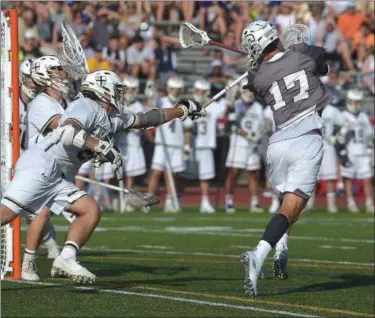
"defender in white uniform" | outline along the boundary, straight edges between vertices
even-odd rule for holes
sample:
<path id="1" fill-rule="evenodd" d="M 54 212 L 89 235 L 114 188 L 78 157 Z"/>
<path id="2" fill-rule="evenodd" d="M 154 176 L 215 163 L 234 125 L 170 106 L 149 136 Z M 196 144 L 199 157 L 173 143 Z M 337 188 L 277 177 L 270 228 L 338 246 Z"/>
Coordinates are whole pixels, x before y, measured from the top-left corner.
<path id="1" fill-rule="evenodd" d="M 161 174 L 166 168 L 166 163 L 169 159 L 171 170 L 174 175 L 175 183 L 176 185 L 177 174 L 185 170 L 184 151 L 184 145 L 187 144 L 190 146 L 187 135 L 191 125 L 188 121 L 182 122 L 176 119 L 165 125 L 161 126 L 156 129 L 155 144 L 151 169 L 152 167 L 148 188 L 148 192 L 152 193 L 156 193 Z M 183 78 L 175 77 L 169 79 L 167 83 L 168 96 L 162 97 L 158 103 L 158 107 L 162 109 L 167 109 L 172 107 L 177 101 L 182 92 L 184 85 Z M 167 185 L 167 195 L 165 203 L 165 212 L 173 212 L 177 211 L 177 207 L 174 206 L 170 188 L 171 186 L 165 172 L 165 181 Z"/>
<path id="2" fill-rule="evenodd" d="M 259 152 L 259 146 L 261 141 L 264 123 L 263 114 L 263 108 L 261 104 L 254 100 L 254 94 L 247 90 L 243 90 L 240 97 L 235 103 L 235 109 L 236 117 L 235 124 L 232 128 L 232 133 L 230 137 L 230 145 L 226 161 L 226 165 L 229 169 L 225 185 L 226 190 L 225 207 L 227 213 L 234 213 L 235 209 L 233 201 L 233 197 L 237 178 L 240 169 L 246 169 L 248 174 L 250 205 L 250 211 L 256 213 L 264 211 L 258 206 L 258 185 L 259 171 L 261 167 L 261 158 Z"/>
<path id="3" fill-rule="evenodd" d="M 352 186 L 352 179 L 361 179 L 364 183 L 364 189 L 366 200 L 366 211 L 370 213 L 374 213 L 373 194 L 373 188 L 372 183 L 373 171 L 371 165 L 371 159 L 368 152 L 368 146 L 374 138 L 373 131 L 368 115 L 364 112 L 360 110 L 361 102 L 363 99 L 363 92 L 355 89 L 353 90 L 349 90 L 347 94 L 347 109 L 342 113 L 344 125 L 346 126 L 348 133 L 352 135 L 347 146 L 347 152 L 350 163 L 350 167 L 341 166 L 341 172 L 344 179 L 346 193 L 347 197 L 348 209 L 351 212 L 359 212 L 358 208 L 353 197 Z"/>
<path id="4" fill-rule="evenodd" d="M 125 159 L 123 167 L 124 176 L 126 176 L 125 188 L 132 189 L 134 185 L 134 177 L 142 175 L 146 173 L 146 165 L 145 158 L 141 141 L 141 131 L 133 129 L 135 130 L 121 131 L 115 135 L 115 145 L 119 148 Z M 137 95 L 139 87 L 139 80 L 135 78 L 125 78 L 123 82 L 127 89 L 125 96 L 126 103 L 122 108 L 122 112 L 125 113 L 137 114 L 145 111 L 144 105 L 137 99 Z M 134 211 L 134 209 L 126 200 L 124 206 L 119 207 L 121 211 L 130 212 Z M 146 130 L 143 132 L 149 136 L 153 134 L 149 131 Z"/>
<path id="5" fill-rule="evenodd" d="M 198 165 L 198 170 L 201 192 L 201 198 L 200 213 L 215 213 L 214 207 L 210 204 L 209 197 L 209 181 L 215 177 L 215 165 L 213 151 L 216 147 L 216 133 L 217 119 L 223 116 L 226 108 L 224 102 L 214 102 L 207 107 L 209 111 L 208 115 L 196 121 L 193 130 L 193 145 L 192 150 L 193 162 Z M 210 94 L 210 90 L 211 86 L 209 82 L 202 78 L 195 81 L 194 86 L 193 97 L 195 101 L 202 103 L 206 101 Z"/>
<path id="6" fill-rule="evenodd" d="M 54 56 L 44 56 L 32 62 L 28 60 L 22 63 L 20 71 L 21 77 L 19 82 L 24 83 L 26 80 L 26 76 L 22 74 L 28 70 L 28 84 L 33 83 L 33 87 L 42 92 L 35 96 L 35 92 L 22 88 L 21 93 L 21 99 L 27 93 L 29 93 L 29 102 L 27 106 L 27 113 L 22 117 L 26 119 L 27 128 L 22 139 L 26 149 L 42 139 L 48 132 L 57 127 L 57 122 L 64 110 L 59 101 L 64 102 L 62 95 L 69 92 L 68 83 L 66 78 L 67 74 L 62 70 L 60 60 Z M 25 213 L 29 224 L 25 252 L 22 265 L 21 279 L 38 282 L 39 278 L 35 270 L 35 264 L 36 250 L 39 244 L 38 225 L 32 221 L 36 216 L 29 213 Z M 43 241 L 48 250 L 48 258 L 55 259 L 60 253 L 59 248 L 55 240 L 55 231 L 52 224 L 48 223 L 44 230 L 43 237 Z M 30 96 L 35 98 L 31 101 Z"/>
<path id="7" fill-rule="evenodd" d="M 57 215 L 65 211 L 72 213 L 76 216 L 69 228 L 66 241 L 60 255 L 53 262 L 51 276 L 61 275 L 70 277 L 77 282 L 93 282 L 96 277 L 76 261 L 76 254 L 90 237 L 101 218 L 101 212 L 96 202 L 73 184 L 74 178 L 82 163 L 93 157 L 111 162 L 113 171 L 117 173 L 123 164 L 122 155 L 113 145 L 110 141 L 114 134 L 120 130 L 137 127 L 142 128 L 159 125 L 176 118 L 186 119 L 188 116 L 197 117 L 207 114 L 200 105 L 188 100 L 180 100 L 176 108 L 163 110 L 153 109 L 148 112 L 135 115 L 114 115 L 119 112 L 124 100 L 125 87 L 115 73 L 108 71 L 98 71 L 88 75 L 82 84 L 82 93 L 85 98 L 80 98 L 72 102 L 59 120 L 59 126 L 43 140 L 23 153 L 16 165 L 15 176 L 7 188 L 1 202 L 0 213 L 2 226 L 12 221 L 24 210 L 37 214 L 36 221 L 42 220 L 42 226 L 48 220 L 51 211 Z M 45 206 L 49 209 L 40 209 Z"/>

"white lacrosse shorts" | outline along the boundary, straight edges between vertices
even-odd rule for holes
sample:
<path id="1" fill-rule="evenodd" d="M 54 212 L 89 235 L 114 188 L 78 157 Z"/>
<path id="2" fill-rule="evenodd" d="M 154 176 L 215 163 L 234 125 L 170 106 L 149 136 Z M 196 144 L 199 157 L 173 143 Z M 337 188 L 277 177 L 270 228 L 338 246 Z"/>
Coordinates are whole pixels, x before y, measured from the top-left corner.
<path id="1" fill-rule="evenodd" d="M 206 149 L 196 149 L 195 152 L 195 159 L 198 165 L 199 179 L 200 180 L 209 180 L 214 178 L 215 176 L 215 165 L 214 161 L 213 150 L 208 148 Z"/>
<path id="2" fill-rule="evenodd" d="M 112 164 L 109 162 L 104 162 L 106 163 L 102 163 L 99 167 L 94 168 L 94 173 L 95 179 L 99 181 L 104 180 L 110 180 L 116 176 L 112 170 Z"/>
<path id="3" fill-rule="evenodd" d="M 230 146 L 227 156 L 226 163 L 226 168 L 233 168 L 244 169 L 248 171 L 256 171 L 261 169 L 261 156 L 250 147 L 246 147 L 236 146 L 232 147 Z"/>
<path id="4" fill-rule="evenodd" d="M 170 147 L 166 146 L 166 150 L 167 150 L 172 172 L 177 173 L 184 171 L 186 167 L 185 163 L 183 159 L 183 149 L 179 147 Z M 152 163 L 151 167 L 155 170 L 163 171 L 166 169 L 166 165 L 167 159 L 162 145 L 156 145 L 154 151 Z"/>
<path id="5" fill-rule="evenodd" d="M 124 175 L 131 177 L 134 177 L 142 175 L 146 173 L 146 165 L 144 153 L 142 147 L 138 147 L 122 146 L 124 147 L 119 147 L 119 148 L 125 159 L 124 162 L 123 167 Z"/>
<path id="6" fill-rule="evenodd" d="M 86 192 L 79 189 L 72 183 L 63 178 L 63 174 L 57 162 L 47 153 L 42 149 L 38 147 L 33 147 L 26 151 L 19 159 L 15 168 L 15 176 L 8 186 L 0 203 L 2 203 L 16 213 L 20 215 L 22 211 L 38 215 L 44 206 L 50 208 L 53 213 L 58 215 L 64 211 L 68 206 L 84 196 Z"/>
<path id="7" fill-rule="evenodd" d="M 334 147 L 330 145 L 324 145 L 323 152 L 323 158 L 318 177 L 318 180 L 335 180 L 339 177 L 338 176 L 337 157 L 336 154 Z"/>
<path id="8" fill-rule="evenodd" d="M 317 177 L 321 166 L 323 155 L 323 137 L 317 132 L 311 131 L 296 138 L 284 140 L 269 144 L 267 152 L 267 159 L 269 175 L 269 180 L 274 189 L 278 192 L 279 196 L 287 192 L 293 193 L 307 200 L 312 195 L 317 181 Z"/>
<path id="9" fill-rule="evenodd" d="M 341 174 L 343 178 L 354 179 L 365 179 L 372 178 L 374 173 L 372 168 L 371 165 L 371 158 L 370 156 L 366 154 L 362 155 L 352 155 L 352 157 L 349 153 L 349 158 L 351 162 L 352 166 L 348 168 L 341 166 Z"/>

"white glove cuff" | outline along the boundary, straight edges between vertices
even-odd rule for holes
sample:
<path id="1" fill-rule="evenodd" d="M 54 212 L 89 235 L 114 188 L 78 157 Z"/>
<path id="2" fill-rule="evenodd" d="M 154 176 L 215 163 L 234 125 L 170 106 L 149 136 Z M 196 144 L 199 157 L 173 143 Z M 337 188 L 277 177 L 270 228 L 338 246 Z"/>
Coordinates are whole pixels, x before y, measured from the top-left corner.
<path id="1" fill-rule="evenodd" d="M 183 121 L 188 117 L 189 111 L 187 107 L 183 105 L 180 105 L 176 108 L 180 108 L 183 109 L 184 113 L 183 116 L 179 117 L 180 120 Z"/>

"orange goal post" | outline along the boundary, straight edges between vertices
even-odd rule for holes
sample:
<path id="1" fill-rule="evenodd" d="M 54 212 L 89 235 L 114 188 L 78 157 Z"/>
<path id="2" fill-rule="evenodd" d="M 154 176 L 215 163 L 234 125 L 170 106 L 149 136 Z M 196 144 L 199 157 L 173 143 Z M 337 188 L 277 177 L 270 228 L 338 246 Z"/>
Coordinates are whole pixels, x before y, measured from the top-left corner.
<path id="1" fill-rule="evenodd" d="M 0 31 L 1 53 L 0 78 L 1 85 L 0 90 L 1 143 L 0 151 L 1 157 L 1 197 L 13 175 L 15 164 L 20 154 L 20 134 L 19 111 L 19 85 L 18 38 L 18 15 L 16 9 L 1 11 L 0 21 L 1 25 Z M 21 266 L 20 217 L 16 217 L 18 218 L 11 224 L 1 227 L 1 249 L 0 253 L 1 275 L 1 280 L 6 276 L 19 280 L 21 277 Z"/>

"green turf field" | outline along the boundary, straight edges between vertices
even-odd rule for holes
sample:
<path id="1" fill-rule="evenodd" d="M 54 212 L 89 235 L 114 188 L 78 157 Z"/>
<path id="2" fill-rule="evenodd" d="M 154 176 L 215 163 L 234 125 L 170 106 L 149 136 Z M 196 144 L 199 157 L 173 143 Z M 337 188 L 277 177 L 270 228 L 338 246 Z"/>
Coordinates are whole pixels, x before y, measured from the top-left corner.
<path id="1" fill-rule="evenodd" d="M 269 214 L 250 214 L 244 211 L 231 215 L 220 213 L 213 215 L 201 215 L 194 208 L 177 215 L 154 212 L 148 215 L 139 212 L 126 214 L 108 213 L 104 217 L 86 249 L 80 254 L 80 261 L 99 277 L 94 286 L 77 286 L 70 284 L 68 280 L 48 278 L 52 261 L 45 259 L 45 250 L 41 250 L 37 262 L 42 281 L 35 284 L 2 281 L 2 317 L 253 317 L 290 316 L 306 317 L 321 316 L 335 316 L 374 317 L 374 219 L 372 215 L 342 213 L 335 215 L 321 212 L 307 213 L 302 216 L 296 225 L 289 243 L 290 273 L 288 281 L 273 280 L 271 268 L 271 255 L 265 265 L 265 278 L 259 282 L 259 297 L 255 300 L 247 298 L 243 291 L 243 273 L 239 258 L 240 254 L 256 244 L 262 234 L 264 226 L 270 218 Z M 58 218 L 53 220 L 58 232 L 58 242 L 62 244 L 67 225 L 63 219 Z"/>

